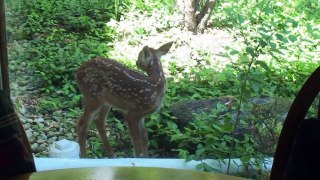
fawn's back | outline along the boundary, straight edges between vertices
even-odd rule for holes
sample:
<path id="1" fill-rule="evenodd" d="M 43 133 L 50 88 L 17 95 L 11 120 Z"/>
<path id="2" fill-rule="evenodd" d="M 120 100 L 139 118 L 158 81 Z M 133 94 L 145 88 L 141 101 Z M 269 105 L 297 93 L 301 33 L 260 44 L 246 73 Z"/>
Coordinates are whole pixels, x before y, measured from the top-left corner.
<path id="1" fill-rule="evenodd" d="M 84 96 L 84 104 L 87 99 L 93 100 L 97 103 L 107 104 L 120 110 L 125 111 L 135 109 L 141 111 L 147 110 L 152 111 L 156 110 L 161 103 L 161 100 L 165 92 L 165 78 L 163 74 L 162 68 L 158 70 L 158 77 L 148 76 L 138 72 L 129 69 L 125 66 L 111 59 L 100 58 L 96 58 L 83 64 L 76 74 L 76 80 L 79 88 Z"/>

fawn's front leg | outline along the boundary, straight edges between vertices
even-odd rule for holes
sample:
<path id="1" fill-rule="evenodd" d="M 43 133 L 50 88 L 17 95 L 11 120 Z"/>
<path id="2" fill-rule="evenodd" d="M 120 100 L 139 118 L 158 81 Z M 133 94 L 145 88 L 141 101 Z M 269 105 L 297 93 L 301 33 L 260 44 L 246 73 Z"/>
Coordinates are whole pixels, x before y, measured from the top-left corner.
<path id="1" fill-rule="evenodd" d="M 129 113 L 125 115 L 124 118 L 126 121 L 127 122 L 130 135 L 134 150 L 135 150 L 135 157 L 140 157 L 142 152 L 142 140 L 140 132 L 140 122 L 141 118 L 134 115 L 130 113 Z"/>
<path id="2" fill-rule="evenodd" d="M 142 142 L 142 154 L 144 158 L 145 156 L 145 158 L 149 156 L 148 153 L 148 133 L 146 128 L 145 127 L 145 119 L 143 118 L 141 119 L 140 120 L 139 126 L 140 131 L 140 135 Z"/>

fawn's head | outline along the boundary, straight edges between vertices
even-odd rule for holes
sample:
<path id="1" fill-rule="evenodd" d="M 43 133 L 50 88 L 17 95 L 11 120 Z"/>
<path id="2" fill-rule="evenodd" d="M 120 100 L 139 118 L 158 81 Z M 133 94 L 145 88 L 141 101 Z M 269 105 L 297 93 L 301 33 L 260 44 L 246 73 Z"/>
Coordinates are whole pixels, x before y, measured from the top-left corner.
<path id="1" fill-rule="evenodd" d="M 159 63 L 157 64 L 161 65 L 160 59 L 162 55 L 164 55 L 168 52 L 171 47 L 173 43 L 174 42 L 170 42 L 163 45 L 157 49 L 154 49 L 147 46 L 144 46 L 142 50 L 140 51 L 137 62 L 136 63 L 137 67 L 144 71 L 148 73 L 149 72 L 151 67 L 156 63 Z"/>

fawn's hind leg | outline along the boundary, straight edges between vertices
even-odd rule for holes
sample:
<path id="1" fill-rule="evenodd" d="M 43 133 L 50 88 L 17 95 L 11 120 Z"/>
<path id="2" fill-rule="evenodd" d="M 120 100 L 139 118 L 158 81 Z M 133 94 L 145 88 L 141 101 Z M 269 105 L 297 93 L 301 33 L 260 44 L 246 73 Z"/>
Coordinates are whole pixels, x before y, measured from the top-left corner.
<path id="1" fill-rule="evenodd" d="M 111 108 L 110 106 L 104 105 L 101 109 L 98 117 L 95 121 L 96 125 L 96 127 L 102 140 L 103 145 L 106 152 L 107 157 L 111 157 L 110 158 L 114 157 L 114 153 L 111 146 L 107 136 L 107 134 L 105 126 L 105 120 L 108 115 L 109 112 Z"/>

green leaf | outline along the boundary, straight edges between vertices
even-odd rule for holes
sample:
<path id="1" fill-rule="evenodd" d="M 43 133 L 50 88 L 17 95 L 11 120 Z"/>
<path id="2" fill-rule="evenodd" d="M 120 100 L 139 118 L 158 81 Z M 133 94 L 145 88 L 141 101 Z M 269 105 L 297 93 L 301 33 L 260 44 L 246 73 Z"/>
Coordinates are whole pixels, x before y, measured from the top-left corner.
<path id="1" fill-rule="evenodd" d="M 169 128 L 173 129 L 177 129 L 177 126 L 174 122 L 168 121 L 167 124 Z"/>
<path id="2" fill-rule="evenodd" d="M 291 42 L 295 42 L 297 39 L 297 37 L 293 35 L 290 34 L 288 37 Z"/>
<path id="3" fill-rule="evenodd" d="M 252 82 L 251 84 L 251 88 L 256 92 L 258 92 L 260 88 L 260 84 L 257 82 Z"/>
<path id="4" fill-rule="evenodd" d="M 281 34 L 277 33 L 276 36 L 278 40 L 284 43 L 287 43 L 289 41 Z"/>
<path id="5" fill-rule="evenodd" d="M 122 132 L 124 132 L 125 131 L 124 126 L 120 123 L 116 123 L 116 127 Z"/>
<path id="6" fill-rule="evenodd" d="M 202 93 L 206 93 L 207 91 L 207 89 L 205 88 L 195 88 L 196 90 L 202 92 Z"/>
<path id="7" fill-rule="evenodd" d="M 255 65 L 259 65 L 260 66 L 265 70 L 268 72 L 271 72 L 271 70 L 267 64 L 266 62 L 262 61 L 255 61 Z"/>
<path id="8" fill-rule="evenodd" d="M 272 50 L 275 49 L 276 49 L 277 45 L 275 43 L 271 42 L 270 45 L 270 46 Z"/>
<path id="9" fill-rule="evenodd" d="M 196 169 L 203 169 L 204 168 L 204 164 L 203 166 L 204 163 L 199 163 L 201 164 L 196 165 Z"/>
<path id="10" fill-rule="evenodd" d="M 289 18 L 287 21 L 292 24 L 292 27 L 296 28 L 298 25 L 298 21 L 297 21 L 293 19 Z"/>
<path id="11" fill-rule="evenodd" d="M 208 139 L 218 140 L 218 137 L 215 135 L 211 134 L 207 134 L 204 136 Z"/>
<path id="12" fill-rule="evenodd" d="M 311 24 L 309 23 L 307 23 L 306 28 L 307 28 L 307 32 L 311 34 L 313 34 L 313 28 Z"/>
<path id="13" fill-rule="evenodd" d="M 268 14 L 274 14 L 274 10 L 272 8 L 268 7 L 266 7 L 265 9 L 264 7 L 264 12 Z"/>
<path id="14" fill-rule="evenodd" d="M 228 142 L 230 142 L 235 138 L 233 137 L 228 135 L 224 135 L 223 138 L 224 139 Z"/>
<path id="15" fill-rule="evenodd" d="M 239 51 L 235 50 L 232 50 L 230 53 L 230 55 L 234 55 L 239 54 Z"/>
<path id="16" fill-rule="evenodd" d="M 175 140 L 180 140 L 184 139 L 184 138 L 182 134 L 173 134 L 175 135 L 171 136 L 170 142 L 177 141 Z"/>
<path id="17" fill-rule="evenodd" d="M 234 126 L 231 124 L 227 123 L 223 125 L 223 128 L 224 132 L 232 132 L 234 130 Z"/>
<path id="18" fill-rule="evenodd" d="M 238 15 L 238 22 L 239 20 L 240 24 L 243 24 L 245 21 L 245 19 L 242 15 Z"/>
<path id="19" fill-rule="evenodd" d="M 223 132 L 223 129 L 217 125 L 213 124 L 212 127 L 218 131 L 221 132 Z"/>
<path id="20" fill-rule="evenodd" d="M 100 150 L 101 146 L 101 144 L 99 143 L 94 143 L 93 148 L 94 151 Z"/>
<path id="21" fill-rule="evenodd" d="M 254 49 L 251 47 L 246 47 L 246 52 L 250 54 L 252 56 L 256 55 L 255 54 Z"/>
<path id="22" fill-rule="evenodd" d="M 203 167 L 205 172 L 217 172 L 220 170 L 215 168 L 214 168 L 205 163 L 202 164 L 204 164 Z"/>
<path id="23" fill-rule="evenodd" d="M 197 157 L 198 156 L 202 156 L 206 150 L 205 148 L 200 148 L 202 149 L 197 149 L 196 152 Z"/>
<path id="24" fill-rule="evenodd" d="M 179 156 L 186 159 L 186 162 L 193 160 L 192 159 L 187 157 L 189 156 L 189 152 L 185 150 L 179 149 Z"/>
<path id="25" fill-rule="evenodd" d="M 259 43 L 262 48 L 263 48 L 268 45 L 267 44 L 264 40 L 259 40 Z"/>

